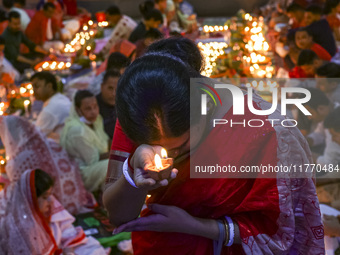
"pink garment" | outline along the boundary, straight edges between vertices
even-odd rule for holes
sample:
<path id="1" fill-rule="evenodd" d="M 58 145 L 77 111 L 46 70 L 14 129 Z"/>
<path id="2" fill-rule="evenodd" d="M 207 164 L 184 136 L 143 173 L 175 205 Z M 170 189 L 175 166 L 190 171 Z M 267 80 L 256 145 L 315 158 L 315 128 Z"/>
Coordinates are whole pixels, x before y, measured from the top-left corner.
<path id="1" fill-rule="evenodd" d="M 14 182 L 19 180 L 21 175 L 28 169 L 42 169 L 52 176 L 55 181 L 53 192 L 55 196 L 67 210 L 73 214 L 86 211 L 94 207 L 96 203 L 92 195 L 84 187 L 79 168 L 69 157 L 65 150 L 61 146 L 51 139 L 47 139 L 44 134 L 39 131 L 37 127 L 25 119 L 17 116 L 0 116 L 0 136 L 4 145 L 8 159 L 6 167 L 6 172 L 10 181 Z"/>

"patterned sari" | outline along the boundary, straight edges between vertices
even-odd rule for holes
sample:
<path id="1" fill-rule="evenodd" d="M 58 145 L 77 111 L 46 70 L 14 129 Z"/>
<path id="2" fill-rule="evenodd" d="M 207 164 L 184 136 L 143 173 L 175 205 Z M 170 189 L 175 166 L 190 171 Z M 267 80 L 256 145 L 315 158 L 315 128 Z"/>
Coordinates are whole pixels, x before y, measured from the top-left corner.
<path id="1" fill-rule="evenodd" d="M 147 203 L 156 203 L 175 206 L 183 209 L 194 217 L 213 219 L 229 216 L 239 226 L 242 243 L 223 248 L 222 254 L 324 254 L 324 236 L 318 199 L 316 193 L 313 175 L 296 178 L 293 173 L 279 173 L 269 178 L 225 178 L 194 178 L 190 178 L 190 162 L 188 158 L 175 166 L 179 171 L 177 177 L 166 187 L 152 191 Z M 260 128 L 253 128 L 236 125 L 232 127 L 225 125 L 219 125 L 212 130 L 195 152 L 191 155 L 193 162 L 202 162 L 202 165 L 216 165 L 225 166 L 232 165 L 237 167 L 248 166 L 270 165 L 275 166 L 303 165 L 311 162 L 311 155 L 307 142 L 296 127 L 285 128 L 280 125 L 271 125 L 268 119 L 284 120 L 278 110 L 269 116 L 257 116 L 246 110 L 245 116 L 232 115 L 232 107 L 222 119 L 231 119 L 235 122 L 241 123 L 245 120 L 260 119 L 264 121 L 264 126 Z M 180 233 L 172 233 L 144 231 L 132 233 L 132 238 L 134 254 L 162 255 L 183 254 L 206 255 L 213 254 L 213 240 L 202 237 Z M 124 143 L 123 137 L 114 137 L 113 142 L 121 140 L 122 144 L 113 144 L 111 154 L 110 166 L 119 160 L 117 151 L 127 153 L 128 143 Z M 253 104 L 256 109 L 269 109 L 270 105 L 258 96 L 254 96 Z M 142 217 L 150 215 L 150 211 L 146 208 L 142 213 Z M 108 182 L 114 180 L 112 173 L 108 172 Z M 114 136 L 122 133 L 115 131 Z"/>
<path id="2" fill-rule="evenodd" d="M 45 137 L 32 123 L 23 118 L 15 116 L 0 116 L 0 137 L 6 149 L 6 155 L 8 158 L 6 168 L 6 172 L 11 182 L 15 182 L 19 180 L 21 175 L 28 169 L 42 169 L 52 176 L 55 182 L 53 194 L 70 213 L 75 214 L 88 211 L 97 204 L 93 197 L 84 187 L 79 168 L 70 158 L 62 147 L 54 141 Z"/>
<path id="3" fill-rule="evenodd" d="M 5 205 L 4 210 L 0 210 L 0 231 L 1 241 L 0 239 L 1 254 L 16 255 L 16 254 L 29 255 L 38 255 L 42 254 L 46 255 L 59 254 L 63 254 L 63 252 L 71 252 L 76 255 L 106 255 L 107 253 L 99 243 L 91 237 L 86 237 L 82 228 L 73 226 L 74 217 L 68 213 L 60 203 L 52 196 L 51 213 L 48 219 L 40 212 L 35 189 L 35 170 L 29 170 L 22 174 L 18 182 L 14 183 L 5 190 L 5 195 L 0 203 Z"/>

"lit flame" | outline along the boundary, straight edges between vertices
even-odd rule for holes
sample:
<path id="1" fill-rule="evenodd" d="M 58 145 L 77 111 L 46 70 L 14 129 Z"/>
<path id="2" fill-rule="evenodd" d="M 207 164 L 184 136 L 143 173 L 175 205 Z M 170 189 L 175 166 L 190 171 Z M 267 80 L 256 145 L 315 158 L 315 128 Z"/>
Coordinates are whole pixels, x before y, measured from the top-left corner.
<path id="1" fill-rule="evenodd" d="M 25 87 L 27 87 L 27 89 L 32 89 L 32 84 L 29 84 Z"/>
<path id="2" fill-rule="evenodd" d="M 164 160 L 165 159 L 169 156 L 167 156 L 167 151 L 163 148 L 162 148 L 161 152 L 161 156 Z"/>
<path id="3" fill-rule="evenodd" d="M 25 100 L 24 103 L 25 106 L 27 106 L 31 103 L 30 102 L 29 100 Z"/>
<path id="4" fill-rule="evenodd" d="M 2 160 L 0 161 L 1 165 L 4 165 L 6 163 L 4 162 L 6 161 Z"/>
<path id="5" fill-rule="evenodd" d="M 20 93 L 22 94 L 26 92 L 28 90 L 26 88 L 22 87 L 20 89 Z"/>
<path id="6" fill-rule="evenodd" d="M 155 157 L 154 161 L 155 159 L 155 165 L 157 169 L 162 169 L 163 167 L 160 156 L 157 154 L 156 153 Z"/>
<path id="7" fill-rule="evenodd" d="M 90 51 L 91 50 L 91 46 L 87 46 L 86 49 L 86 50 Z"/>
<path id="8" fill-rule="evenodd" d="M 71 63 L 69 62 L 67 62 L 66 65 L 67 68 L 71 67 Z"/>
<path id="9" fill-rule="evenodd" d="M 50 65 L 48 64 L 50 63 L 46 62 L 41 66 L 45 69 Z"/>
<path id="10" fill-rule="evenodd" d="M 87 23 L 91 26 L 93 25 L 93 21 L 91 20 Z"/>

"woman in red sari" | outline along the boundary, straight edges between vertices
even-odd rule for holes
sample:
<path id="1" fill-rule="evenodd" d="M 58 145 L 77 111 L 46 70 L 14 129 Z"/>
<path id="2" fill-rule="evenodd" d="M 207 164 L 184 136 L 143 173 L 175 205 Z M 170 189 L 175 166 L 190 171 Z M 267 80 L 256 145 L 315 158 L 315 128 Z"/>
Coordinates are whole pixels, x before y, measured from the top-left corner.
<path id="1" fill-rule="evenodd" d="M 133 172 L 125 167 L 125 174 L 121 175 L 122 169 L 111 163 L 110 167 L 115 173 L 109 175 L 116 181 L 108 187 L 104 194 L 104 202 L 110 214 L 111 221 L 117 228 L 115 232 L 133 231 L 132 238 L 134 254 L 270 254 L 324 254 L 323 239 L 323 228 L 313 178 L 290 179 L 290 175 L 278 174 L 277 178 L 268 178 L 238 179 L 232 178 L 198 179 L 190 178 L 189 153 L 192 160 L 203 160 L 207 163 L 223 165 L 231 164 L 235 166 L 269 164 L 276 166 L 310 163 L 310 154 L 307 143 L 296 128 L 285 129 L 281 126 L 271 126 L 269 122 L 260 128 L 245 128 L 238 126 L 231 128 L 222 125 L 211 130 L 209 122 L 206 118 L 197 118 L 195 125 L 190 126 L 190 115 L 189 88 L 190 78 L 201 76 L 180 59 L 165 53 L 150 53 L 134 62 L 126 71 L 120 81 L 117 93 L 117 107 L 118 117 L 125 134 L 139 147 L 134 151 L 130 151 L 129 165 Z M 175 167 L 169 180 L 156 181 L 143 171 L 150 165 L 155 153 L 159 151 L 160 146 L 166 148 L 170 156 L 175 158 Z M 233 241 L 223 248 L 222 252 L 214 246 L 214 240 L 220 244 L 222 230 L 218 221 L 227 215 L 231 221 L 226 228 L 227 235 L 222 240 Z M 226 111 L 210 113 L 226 120 L 232 116 L 232 101 L 227 99 Z M 268 109 L 268 104 L 259 97 L 254 95 L 253 102 L 257 109 Z M 283 120 L 281 114 L 277 111 L 270 116 L 256 116 L 264 121 L 270 118 Z M 142 212 L 142 218 L 137 218 L 148 193 L 152 196 L 147 201 L 148 208 Z M 244 119 L 252 119 L 255 115 L 246 111 Z M 241 116 L 234 116 L 234 122 L 241 122 Z M 117 159 L 119 154 L 111 154 Z M 195 149 L 190 152 L 190 145 Z"/>

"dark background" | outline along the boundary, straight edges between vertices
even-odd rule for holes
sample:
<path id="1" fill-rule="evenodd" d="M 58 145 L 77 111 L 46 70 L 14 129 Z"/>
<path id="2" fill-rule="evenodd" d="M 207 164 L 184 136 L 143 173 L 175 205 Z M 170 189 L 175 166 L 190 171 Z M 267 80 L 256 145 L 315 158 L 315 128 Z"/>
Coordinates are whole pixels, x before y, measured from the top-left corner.
<path id="1" fill-rule="evenodd" d="M 195 7 L 195 10 L 199 17 L 226 17 L 234 15 L 241 8 L 248 12 L 250 12 L 256 8 L 261 6 L 265 4 L 269 0 L 186 0 L 189 2 Z M 143 0 L 78 0 L 78 5 L 84 7 L 89 11 L 93 13 L 101 10 L 105 10 L 110 4 L 114 3 L 118 5 L 123 13 L 130 16 L 134 18 L 140 18 L 140 14 L 138 8 L 139 3 L 143 2 Z M 38 0 L 27 0 L 27 7 L 34 8 Z"/>

